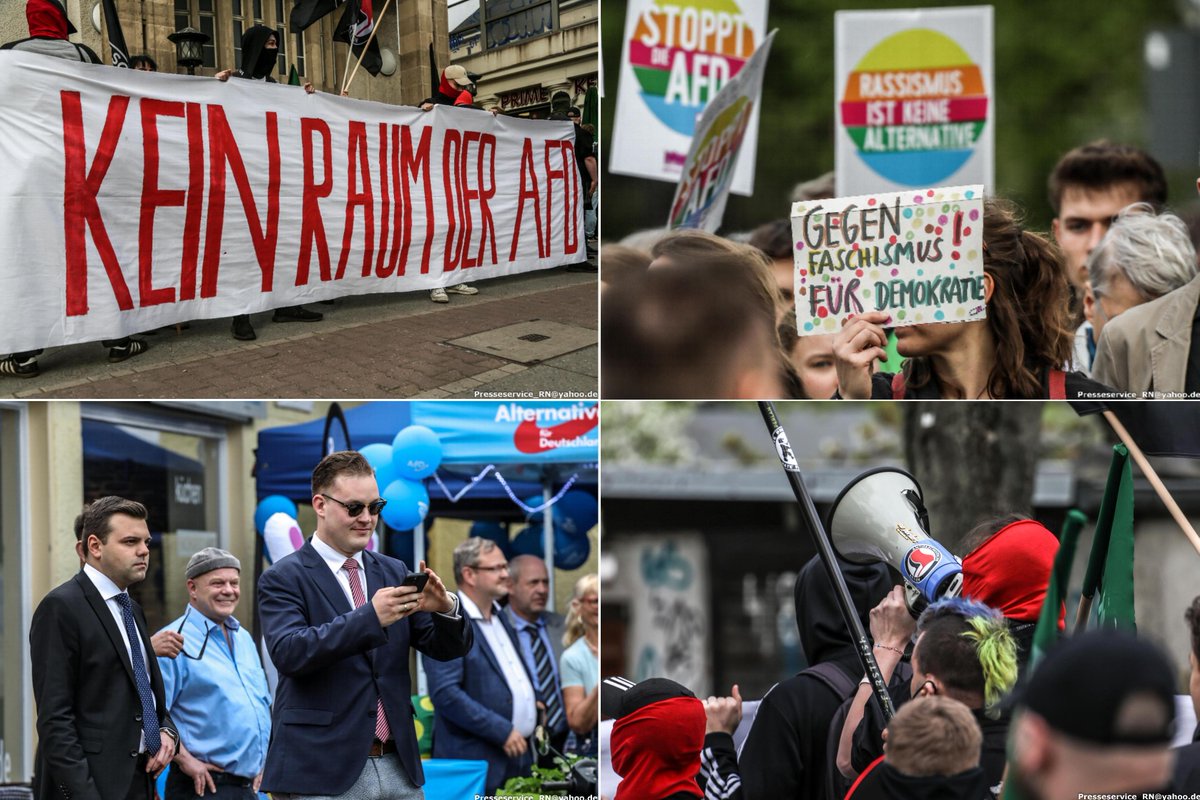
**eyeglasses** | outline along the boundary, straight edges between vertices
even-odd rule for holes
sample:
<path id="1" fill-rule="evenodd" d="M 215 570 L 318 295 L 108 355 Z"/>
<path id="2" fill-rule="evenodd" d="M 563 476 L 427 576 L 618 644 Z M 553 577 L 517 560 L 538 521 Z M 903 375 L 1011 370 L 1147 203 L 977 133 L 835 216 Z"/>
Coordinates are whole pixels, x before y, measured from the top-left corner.
<path id="1" fill-rule="evenodd" d="M 180 654 L 192 660 L 201 660 L 207 647 L 207 642 L 212 631 L 216 629 L 215 626 L 207 629 L 199 655 L 193 656 L 187 653 L 185 646 L 181 647 Z M 193 607 L 189 604 L 182 621 L 176 631 L 181 634 L 190 612 Z"/>
<path id="2" fill-rule="evenodd" d="M 493 566 L 482 566 L 472 565 L 470 568 L 476 571 L 493 572 L 503 572 L 508 571 L 509 567 L 507 563 Z"/>
<path id="3" fill-rule="evenodd" d="M 359 501 L 344 502 L 322 492 L 321 496 L 333 501 L 344 507 L 350 516 L 357 517 L 362 513 L 364 509 L 368 510 L 371 516 L 378 516 L 387 503 L 386 499 L 377 499 L 366 504 Z"/>

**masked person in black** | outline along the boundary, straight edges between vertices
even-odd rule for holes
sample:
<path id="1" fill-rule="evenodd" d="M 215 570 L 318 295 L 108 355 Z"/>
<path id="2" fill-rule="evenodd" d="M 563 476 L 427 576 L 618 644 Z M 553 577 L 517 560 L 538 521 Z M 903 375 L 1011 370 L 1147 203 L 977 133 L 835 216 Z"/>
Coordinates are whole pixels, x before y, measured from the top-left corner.
<path id="1" fill-rule="evenodd" d="M 831 720 L 845 699 L 853 694 L 863 670 L 848 628 L 841 615 L 831 583 L 819 558 L 814 557 L 800 570 L 795 587 L 796 616 L 800 639 L 810 668 L 774 686 L 762 700 L 738 760 L 746 800 L 773 800 L 777 798 L 809 798 L 816 800 L 829 796 L 827 769 L 835 754 L 827 749 Z M 868 627 L 868 613 L 895 585 L 887 569 L 883 564 L 860 565 L 838 558 L 838 563 L 864 629 Z"/>
<path id="2" fill-rule="evenodd" d="M 224 70 L 214 75 L 219 81 L 226 81 L 232 77 L 278 83 L 272 75 L 276 68 L 278 52 L 277 34 L 275 30 L 264 25 L 253 25 L 242 34 L 242 46 L 241 67 L 236 70 Z M 277 308 L 271 320 L 277 322 L 316 322 L 323 319 L 323 315 L 298 306 Z M 257 338 L 248 314 L 234 316 L 232 323 L 232 334 L 235 339 L 249 341 Z M 311 82 L 306 82 L 303 89 L 310 94 L 315 91 Z"/>

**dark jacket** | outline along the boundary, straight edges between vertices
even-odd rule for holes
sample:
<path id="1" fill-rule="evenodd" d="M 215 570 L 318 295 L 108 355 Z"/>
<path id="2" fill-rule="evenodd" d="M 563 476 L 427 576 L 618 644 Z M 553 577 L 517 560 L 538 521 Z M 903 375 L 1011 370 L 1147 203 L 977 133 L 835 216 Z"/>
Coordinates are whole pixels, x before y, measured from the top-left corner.
<path id="1" fill-rule="evenodd" d="M 434 706 L 433 758 L 481 759 L 488 763 L 486 794 L 490 795 L 509 778 L 529 773 L 533 757 L 529 750 L 517 758 L 509 758 L 502 747 L 513 728 L 513 698 L 502 666 L 483 635 L 476 630 L 473 644 L 464 658 L 442 663 L 427 658 L 423 661 L 427 677 L 429 694 Z M 520 655 L 520 647 L 504 613 L 493 613 L 493 618 L 511 640 L 531 686 L 537 685 Z"/>
<path id="2" fill-rule="evenodd" d="M 262 632 L 279 677 L 272 714 L 272 735 L 262 781 L 263 792 L 340 795 L 351 787 L 364 769 L 373 738 L 373 722 L 380 697 L 400 759 L 410 779 L 419 787 L 424 781 L 411 704 L 410 646 L 435 659 L 457 659 L 469 650 L 473 636 L 467 621 L 421 611 L 383 628 L 370 601 L 354 609 L 336 577 L 309 541 L 266 571 L 258 582 Z M 367 599 L 384 586 L 399 586 L 410 571 L 402 561 L 369 551 L 362 552 Z"/>
<path id="3" fill-rule="evenodd" d="M 918 777 L 904 775 L 880 757 L 861 775 L 846 796 L 846 800 L 983 800 L 990 797 L 983 769 L 977 767 L 954 776 Z"/>
<path id="4" fill-rule="evenodd" d="M 137 755 L 142 734 L 141 705 L 129 656 L 114 617 L 89 577 L 81 571 L 45 596 L 34 613 L 29 634 L 34 696 L 37 707 L 38 746 L 34 761 L 33 792 L 36 800 L 124 800 L 137 772 Z M 147 655 L 146 664 L 160 725 L 175 732 L 164 702 L 163 683 L 140 605 L 132 603 L 136 627 Z"/>
<path id="5" fill-rule="evenodd" d="M 746 800 L 774 800 L 778 798 L 821 798 L 824 794 L 826 763 L 834 754 L 826 752 L 830 721 L 843 700 L 823 681 L 809 672 L 803 672 L 774 686 L 762 700 L 738 759 Z M 851 687 L 864 674 L 848 629 L 842 618 L 831 585 L 819 558 L 813 558 L 800 570 L 795 587 L 796 618 L 803 649 L 810 666 L 831 661 L 852 678 Z M 869 626 L 868 612 L 887 594 L 894 582 L 883 564 L 861 565 L 838 559 L 852 599 L 865 629 Z"/>

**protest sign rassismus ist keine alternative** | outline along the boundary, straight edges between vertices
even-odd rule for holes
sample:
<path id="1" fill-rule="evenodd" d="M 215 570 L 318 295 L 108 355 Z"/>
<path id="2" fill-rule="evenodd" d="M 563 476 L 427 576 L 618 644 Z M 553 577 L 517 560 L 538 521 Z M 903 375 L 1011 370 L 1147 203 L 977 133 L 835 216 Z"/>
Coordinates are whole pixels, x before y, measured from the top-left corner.
<path id="1" fill-rule="evenodd" d="M 977 320 L 986 318 L 982 241 L 983 189 L 982 185 L 935 188 L 794 203 L 791 214 L 795 257 L 794 289 L 799 336 L 834 333 L 849 316 L 876 309 L 891 314 L 891 326 Z"/>

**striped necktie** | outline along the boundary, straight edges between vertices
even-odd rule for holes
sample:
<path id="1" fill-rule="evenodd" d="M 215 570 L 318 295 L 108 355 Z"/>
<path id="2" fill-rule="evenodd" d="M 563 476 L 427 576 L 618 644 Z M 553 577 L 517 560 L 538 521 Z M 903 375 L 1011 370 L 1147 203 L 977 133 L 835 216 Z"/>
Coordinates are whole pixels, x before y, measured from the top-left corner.
<path id="1" fill-rule="evenodd" d="M 538 626 L 527 624 L 523 630 L 530 636 L 538 694 L 546 709 L 546 725 L 548 730 L 555 731 L 560 730 L 564 717 L 561 698 L 557 688 L 551 656 L 540 635 Z"/>
<path id="2" fill-rule="evenodd" d="M 366 603 L 365 593 L 358 576 L 359 564 L 351 558 L 346 560 L 343 566 L 348 575 L 348 579 L 355 608 L 360 607 Z M 390 737 L 390 732 L 381 696 L 378 700 L 375 736 L 380 742 L 386 742 Z"/>
<path id="3" fill-rule="evenodd" d="M 152 757 L 157 754 L 161 746 L 161 736 L 155 701 L 151 688 L 148 674 L 142 652 L 141 640 L 136 627 L 132 611 L 131 599 L 127 593 L 121 593 L 114 596 L 121 607 L 124 626 L 129 640 L 131 660 L 135 682 L 142 708 L 142 723 L 146 749 Z"/>

